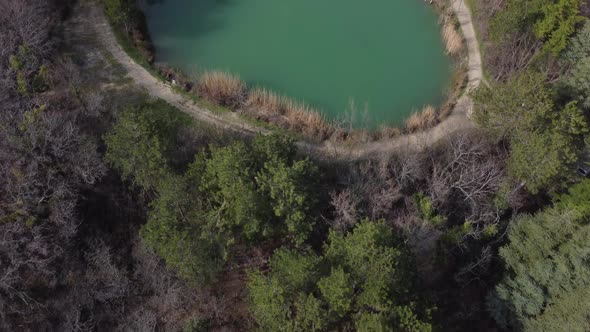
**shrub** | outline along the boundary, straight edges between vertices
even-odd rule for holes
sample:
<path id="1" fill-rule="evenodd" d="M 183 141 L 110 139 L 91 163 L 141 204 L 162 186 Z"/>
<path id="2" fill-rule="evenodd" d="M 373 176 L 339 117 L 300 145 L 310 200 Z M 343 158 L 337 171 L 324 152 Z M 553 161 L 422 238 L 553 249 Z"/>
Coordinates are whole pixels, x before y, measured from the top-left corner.
<path id="1" fill-rule="evenodd" d="M 228 107 L 232 109 L 236 109 L 242 106 L 246 97 L 246 86 L 237 76 L 227 73 L 216 71 L 208 72 L 202 75 L 197 84 L 197 94 L 208 101 L 218 105 Z"/>

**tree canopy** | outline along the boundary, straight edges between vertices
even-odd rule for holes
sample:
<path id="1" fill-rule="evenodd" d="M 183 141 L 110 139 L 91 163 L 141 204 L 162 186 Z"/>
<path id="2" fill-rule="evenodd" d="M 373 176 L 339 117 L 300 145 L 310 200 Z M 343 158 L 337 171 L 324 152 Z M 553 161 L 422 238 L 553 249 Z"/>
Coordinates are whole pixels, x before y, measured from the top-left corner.
<path id="1" fill-rule="evenodd" d="M 487 130 L 497 138 L 507 138 L 511 145 L 509 168 L 513 176 L 523 181 L 531 193 L 552 186 L 558 178 L 567 175 L 569 168 L 578 160 L 578 156 L 584 145 L 584 138 L 588 131 L 588 125 L 584 115 L 575 102 L 571 102 L 562 107 L 554 104 L 552 95 L 541 74 L 525 72 L 504 83 L 497 83 L 490 87 L 482 86 L 474 95 L 476 107 L 474 118 L 477 124 Z"/>
<path id="2" fill-rule="evenodd" d="M 319 331 L 355 328 L 360 331 L 391 331 L 395 330 L 410 331 L 431 331 L 428 321 L 428 312 L 415 302 L 416 296 L 412 294 L 414 271 L 410 253 L 405 249 L 403 243 L 392 233 L 392 229 L 380 222 L 372 222 L 365 220 L 357 225 L 351 233 L 344 235 L 331 231 L 322 255 L 307 251 L 299 252 L 281 249 L 272 256 L 270 263 L 270 272 L 267 276 L 258 271 L 251 273 L 249 285 L 251 309 L 261 329 L 276 331 Z"/>
<path id="3" fill-rule="evenodd" d="M 497 39 L 502 39 L 514 33 L 530 31 L 534 33 L 536 37 L 544 40 L 544 50 L 556 56 L 560 54 L 567 46 L 568 39 L 575 31 L 576 25 L 583 20 L 579 9 L 581 4 L 580 0 L 509 0 L 505 9 L 498 12 L 493 19 L 491 23 L 492 33 Z"/>
<path id="4" fill-rule="evenodd" d="M 587 331 L 590 327 L 588 316 L 590 309 L 590 263 L 590 246 L 587 240 L 590 235 L 590 211 L 587 206 L 590 189 L 590 180 L 586 180 L 571 189 L 569 194 L 561 196 L 555 206 L 534 215 L 521 215 L 514 220 L 508 234 L 509 244 L 500 249 L 500 256 L 507 270 L 504 277 L 489 300 L 489 307 L 493 316 L 501 326 L 526 331 Z"/>

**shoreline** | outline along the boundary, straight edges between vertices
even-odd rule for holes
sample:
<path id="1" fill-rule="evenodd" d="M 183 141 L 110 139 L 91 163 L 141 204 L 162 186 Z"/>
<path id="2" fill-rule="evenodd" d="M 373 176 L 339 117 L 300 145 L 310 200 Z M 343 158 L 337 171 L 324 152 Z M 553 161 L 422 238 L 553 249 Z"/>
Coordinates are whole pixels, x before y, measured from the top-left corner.
<path id="1" fill-rule="evenodd" d="M 432 127 L 423 131 L 398 135 L 393 137 L 369 142 L 353 143 L 346 141 L 325 140 L 320 143 L 316 143 L 301 139 L 297 144 L 303 152 L 320 159 L 341 160 L 354 160 L 370 158 L 375 155 L 397 150 L 401 148 L 418 149 L 422 146 L 431 144 L 437 140 L 454 131 L 462 129 L 473 128 L 473 124 L 468 117 L 471 112 L 472 104 L 468 92 L 478 86 L 482 79 L 481 57 L 471 18 L 471 14 L 464 0 L 451 0 L 451 6 L 458 20 L 462 30 L 468 53 L 467 86 L 462 92 L 447 117 Z M 222 114 L 196 104 L 194 100 L 175 90 L 135 61 L 125 52 L 117 40 L 112 28 L 102 10 L 93 5 L 88 22 L 94 27 L 101 42 L 112 55 L 115 60 L 122 64 L 127 71 L 127 76 L 131 77 L 136 84 L 145 88 L 151 96 L 162 99 L 198 120 L 245 134 L 249 135 L 271 133 L 270 129 L 249 123 L 234 112 Z"/>

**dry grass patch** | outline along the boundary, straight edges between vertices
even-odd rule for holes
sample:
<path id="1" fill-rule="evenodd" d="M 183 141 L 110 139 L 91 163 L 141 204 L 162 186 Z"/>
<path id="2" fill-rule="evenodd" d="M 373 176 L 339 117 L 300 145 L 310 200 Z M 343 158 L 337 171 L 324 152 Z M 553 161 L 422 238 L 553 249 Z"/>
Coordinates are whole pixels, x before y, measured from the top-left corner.
<path id="1" fill-rule="evenodd" d="M 257 88 L 249 93 L 248 97 L 245 103 L 244 112 L 254 116 L 259 119 L 273 123 L 289 129 L 295 130 L 316 138 L 325 139 L 333 133 L 334 129 L 332 125 L 326 121 L 324 117 L 318 112 L 312 108 L 302 103 L 297 102 L 264 89 Z"/>
<path id="2" fill-rule="evenodd" d="M 259 117 L 271 117 L 279 115 L 284 115 L 285 111 L 285 105 L 286 103 L 285 98 L 272 92 L 262 88 L 257 88 L 249 92 L 245 105 L 246 109 L 249 113 L 253 113 Z"/>
<path id="3" fill-rule="evenodd" d="M 383 127 L 379 130 L 378 135 L 378 139 L 391 139 L 397 137 L 399 137 L 402 133 L 400 129 L 395 127 Z"/>
<path id="4" fill-rule="evenodd" d="M 446 49 L 448 54 L 453 55 L 457 55 L 462 50 L 463 46 L 463 38 L 459 31 L 456 30 L 454 25 L 451 20 L 446 20 L 443 26 L 442 33 L 442 38 L 445 44 Z"/>
<path id="5" fill-rule="evenodd" d="M 241 107 L 247 95 L 245 84 L 241 81 L 239 77 L 231 74 L 217 71 L 207 72 L 202 75 L 197 84 L 197 94 L 201 97 L 215 104 L 235 109 Z"/>
<path id="6" fill-rule="evenodd" d="M 432 105 L 428 105 L 420 112 L 413 113 L 405 122 L 406 130 L 410 132 L 415 132 L 427 129 L 431 127 L 436 124 L 437 120 L 436 110 Z"/>

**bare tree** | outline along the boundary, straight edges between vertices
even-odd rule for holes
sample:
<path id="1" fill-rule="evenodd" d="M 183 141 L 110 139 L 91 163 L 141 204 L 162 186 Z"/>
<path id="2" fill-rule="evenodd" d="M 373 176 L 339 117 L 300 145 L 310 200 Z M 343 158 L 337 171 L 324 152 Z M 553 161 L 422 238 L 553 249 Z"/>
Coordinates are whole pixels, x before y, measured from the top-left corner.
<path id="1" fill-rule="evenodd" d="M 359 221 L 359 217 L 357 209 L 357 205 L 359 204 L 358 199 L 354 195 L 350 189 L 346 189 L 340 192 L 330 192 L 331 200 L 331 204 L 334 209 L 334 219 L 331 223 L 332 227 L 340 232 L 344 233 L 353 228 L 355 224 Z"/>
<path id="2" fill-rule="evenodd" d="M 483 226 L 497 223 L 500 219 L 500 212 L 493 202 L 494 198 L 505 178 L 505 151 L 501 150 L 481 136 L 473 133 L 460 133 L 447 137 L 438 151 L 431 151 L 432 176 L 429 181 L 429 193 L 436 205 L 448 212 L 455 212 L 462 211 L 465 220 L 473 224 L 475 228 L 481 230 Z"/>
<path id="3" fill-rule="evenodd" d="M 87 283 L 94 299 L 100 302 L 106 302 L 122 298 L 129 292 L 130 282 L 125 273 L 114 264 L 112 260 L 111 250 L 103 241 L 97 240 L 89 244 L 90 250 L 85 256 L 88 263 L 86 275 Z"/>

